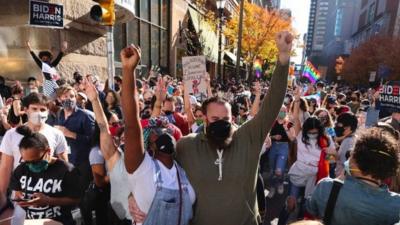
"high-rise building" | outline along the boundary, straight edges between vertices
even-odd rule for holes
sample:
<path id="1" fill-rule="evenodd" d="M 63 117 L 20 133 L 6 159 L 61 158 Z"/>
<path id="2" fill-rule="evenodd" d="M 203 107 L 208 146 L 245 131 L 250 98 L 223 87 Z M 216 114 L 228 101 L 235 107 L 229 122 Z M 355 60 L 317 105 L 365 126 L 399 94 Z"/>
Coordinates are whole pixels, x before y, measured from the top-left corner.
<path id="1" fill-rule="evenodd" d="M 315 23 L 317 8 L 317 0 L 311 0 L 309 17 L 308 30 L 307 34 L 306 51 L 306 56 L 310 56 L 311 54 L 312 47 L 313 43 L 314 31 Z"/>
<path id="2" fill-rule="evenodd" d="M 312 44 L 312 51 L 311 55 L 315 54 L 319 54 L 323 49 L 325 45 L 325 37 L 327 30 L 327 22 L 329 10 L 330 2 L 332 2 L 332 0 L 318 0 L 316 6 L 315 19 L 314 24 L 314 28 Z"/>
<path id="3" fill-rule="evenodd" d="M 271 0 L 271 2 L 272 8 L 279 9 L 280 9 L 281 5 L 281 0 Z"/>
<path id="4" fill-rule="evenodd" d="M 354 15 L 353 34 L 351 40 L 352 48 L 356 47 L 367 40 L 372 36 L 377 35 L 396 36 L 400 36 L 400 0 L 359 0 L 356 12 Z"/>
<path id="5" fill-rule="evenodd" d="M 318 57 L 320 66 L 327 68 L 328 79 L 334 79 L 334 65 L 335 59 L 339 56 L 348 55 L 350 52 L 350 41 L 352 33 L 352 23 L 357 4 L 357 1 L 353 0 L 331 0 L 329 10 L 327 17 L 327 21 L 325 39 L 322 54 Z"/>

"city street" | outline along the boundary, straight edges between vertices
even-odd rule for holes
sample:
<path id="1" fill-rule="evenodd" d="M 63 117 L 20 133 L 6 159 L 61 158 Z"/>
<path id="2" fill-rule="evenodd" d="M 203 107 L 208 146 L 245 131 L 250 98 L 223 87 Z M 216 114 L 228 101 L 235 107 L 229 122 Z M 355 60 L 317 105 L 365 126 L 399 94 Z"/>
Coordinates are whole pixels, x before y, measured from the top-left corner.
<path id="1" fill-rule="evenodd" d="M 323 225 L 397 225 L 400 221 L 400 0 L 28 0 L 0 0 L 0 93 L 0 225 Z"/>

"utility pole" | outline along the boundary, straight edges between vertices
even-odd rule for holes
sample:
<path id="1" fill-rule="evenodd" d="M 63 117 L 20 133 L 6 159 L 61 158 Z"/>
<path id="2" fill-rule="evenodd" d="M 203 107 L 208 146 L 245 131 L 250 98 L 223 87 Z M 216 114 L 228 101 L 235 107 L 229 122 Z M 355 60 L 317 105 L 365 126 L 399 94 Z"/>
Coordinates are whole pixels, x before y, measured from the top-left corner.
<path id="1" fill-rule="evenodd" d="M 243 27 L 244 1 L 247 1 L 245 0 L 241 0 L 240 7 L 239 24 L 238 44 L 237 52 L 236 69 L 236 79 L 237 81 L 240 80 L 240 65 L 241 51 L 242 43 Z"/>
<path id="2" fill-rule="evenodd" d="M 114 90 L 114 80 L 115 74 L 114 55 L 114 45 L 113 30 L 113 26 L 108 26 L 107 29 L 107 57 L 108 81 L 108 87 L 112 90 Z"/>
<path id="3" fill-rule="evenodd" d="M 100 4 L 92 6 L 90 13 L 90 17 L 95 21 L 99 22 L 103 25 L 107 27 L 107 58 L 108 80 L 109 89 L 114 90 L 114 77 L 115 73 L 114 56 L 114 49 L 113 30 L 113 26 L 115 22 L 115 5 L 114 0 L 93 0 Z"/>

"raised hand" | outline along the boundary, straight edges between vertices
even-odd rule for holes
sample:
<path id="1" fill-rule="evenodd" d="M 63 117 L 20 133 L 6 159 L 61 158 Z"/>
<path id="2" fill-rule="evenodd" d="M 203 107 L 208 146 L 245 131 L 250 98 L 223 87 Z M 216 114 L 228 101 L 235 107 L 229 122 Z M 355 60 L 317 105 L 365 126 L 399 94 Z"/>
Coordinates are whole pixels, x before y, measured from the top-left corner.
<path id="1" fill-rule="evenodd" d="M 65 52 L 68 48 L 68 42 L 67 41 L 63 41 L 62 45 L 61 46 L 61 52 L 65 53 Z"/>
<path id="2" fill-rule="evenodd" d="M 84 91 L 88 98 L 91 102 L 95 101 L 98 97 L 98 92 L 96 88 L 92 82 L 87 78 L 85 78 L 82 83 L 84 88 Z"/>
<path id="3" fill-rule="evenodd" d="M 126 68 L 135 69 L 139 62 L 141 58 L 141 52 L 140 48 L 132 44 L 126 48 L 122 49 L 120 54 L 122 65 L 122 66 Z"/>
<path id="4" fill-rule="evenodd" d="M 255 95 L 261 95 L 261 86 L 259 81 L 255 81 L 257 82 L 254 82 L 254 87 L 253 85 Z"/>
<path id="5" fill-rule="evenodd" d="M 293 35 L 287 31 L 281 31 L 283 32 L 279 32 L 276 37 L 276 42 L 279 53 L 279 60 L 282 65 L 287 65 L 289 62 L 290 55 L 292 50 L 293 43 Z"/>
<path id="6" fill-rule="evenodd" d="M 29 41 L 26 41 L 26 46 L 30 52 L 31 50 L 32 52 L 32 49 Z"/>
<path id="7" fill-rule="evenodd" d="M 211 83 L 210 74 L 207 72 L 206 71 L 205 80 L 207 87 L 210 87 L 211 85 Z"/>
<path id="8" fill-rule="evenodd" d="M 155 92 L 156 100 L 160 102 L 160 103 L 164 102 L 165 99 L 167 94 L 167 87 L 165 82 L 163 78 L 159 77 L 157 83 L 155 90 Z"/>

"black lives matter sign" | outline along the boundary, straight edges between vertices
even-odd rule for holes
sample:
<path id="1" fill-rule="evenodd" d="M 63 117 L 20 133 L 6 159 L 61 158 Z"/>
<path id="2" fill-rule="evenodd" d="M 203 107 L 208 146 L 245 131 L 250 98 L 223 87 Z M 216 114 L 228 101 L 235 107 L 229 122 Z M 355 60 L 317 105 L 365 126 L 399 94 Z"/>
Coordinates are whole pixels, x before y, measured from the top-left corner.
<path id="1" fill-rule="evenodd" d="M 400 110 L 400 81 L 392 81 L 380 87 L 380 99 L 381 107 L 384 108 L 389 111 L 395 112 L 399 112 Z"/>
<path id="2" fill-rule="evenodd" d="M 63 5 L 31 0 L 30 3 L 30 25 L 35 26 L 47 27 L 54 28 L 63 28 Z"/>

